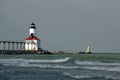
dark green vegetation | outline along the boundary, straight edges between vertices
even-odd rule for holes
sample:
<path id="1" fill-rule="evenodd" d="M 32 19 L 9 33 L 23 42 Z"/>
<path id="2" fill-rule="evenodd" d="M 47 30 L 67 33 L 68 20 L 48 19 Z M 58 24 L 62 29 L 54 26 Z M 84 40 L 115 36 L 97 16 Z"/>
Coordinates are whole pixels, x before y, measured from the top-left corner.
<path id="1" fill-rule="evenodd" d="M 120 58 L 120 54 L 118 53 L 98 53 L 94 54 L 96 53 L 92 54 L 71 54 L 68 53 L 64 54 L 54 54 L 50 55 L 44 54 L 40 55 L 34 54 L 18 55 L 0 55 L 0 58 L 19 58 L 34 59 L 56 59 L 60 58 L 71 57 L 71 59 L 87 60 L 118 60 L 119 62 Z"/>

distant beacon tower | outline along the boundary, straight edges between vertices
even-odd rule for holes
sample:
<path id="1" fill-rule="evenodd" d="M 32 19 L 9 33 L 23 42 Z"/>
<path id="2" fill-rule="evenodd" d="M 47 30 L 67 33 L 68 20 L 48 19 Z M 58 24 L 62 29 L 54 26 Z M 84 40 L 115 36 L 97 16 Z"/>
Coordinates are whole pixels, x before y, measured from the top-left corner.
<path id="1" fill-rule="evenodd" d="M 91 53 L 90 44 L 89 44 L 86 50 L 86 53 Z"/>
<path id="2" fill-rule="evenodd" d="M 25 43 L 26 41 L 25 46 L 25 50 L 31 50 L 40 51 L 41 49 L 40 43 L 40 39 L 36 37 L 36 27 L 34 23 L 32 23 L 29 29 L 29 36 L 26 38 Z"/>

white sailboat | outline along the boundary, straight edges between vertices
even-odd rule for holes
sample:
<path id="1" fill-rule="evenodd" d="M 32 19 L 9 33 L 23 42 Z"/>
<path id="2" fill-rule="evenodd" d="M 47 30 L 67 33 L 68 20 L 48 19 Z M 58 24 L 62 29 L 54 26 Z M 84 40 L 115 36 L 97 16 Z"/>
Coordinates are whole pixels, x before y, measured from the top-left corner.
<path id="1" fill-rule="evenodd" d="M 89 44 L 86 50 L 86 53 L 91 53 L 90 46 Z"/>

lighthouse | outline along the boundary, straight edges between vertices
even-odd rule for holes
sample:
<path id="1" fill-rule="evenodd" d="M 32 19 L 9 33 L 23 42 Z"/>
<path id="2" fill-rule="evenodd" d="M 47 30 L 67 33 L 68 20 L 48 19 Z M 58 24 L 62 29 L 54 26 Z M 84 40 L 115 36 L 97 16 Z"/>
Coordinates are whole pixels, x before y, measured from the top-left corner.
<path id="1" fill-rule="evenodd" d="M 40 41 L 41 43 L 40 39 L 36 36 L 36 27 L 34 22 L 30 25 L 29 30 L 29 35 L 25 40 L 25 50 L 29 50 L 40 51 L 41 50 Z"/>
<path id="2" fill-rule="evenodd" d="M 36 33 L 36 27 L 34 23 L 35 22 L 33 22 L 30 27 L 29 32 L 30 35 L 33 34 L 35 35 Z"/>

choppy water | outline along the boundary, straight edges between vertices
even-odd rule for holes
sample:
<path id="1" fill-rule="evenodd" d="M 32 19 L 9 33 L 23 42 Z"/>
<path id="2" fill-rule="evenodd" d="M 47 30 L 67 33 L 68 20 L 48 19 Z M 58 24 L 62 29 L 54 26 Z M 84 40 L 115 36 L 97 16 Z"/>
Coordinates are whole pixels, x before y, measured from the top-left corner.
<path id="1" fill-rule="evenodd" d="M 66 57 L 62 57 L 55 59 L 57 58 L 47 59 L 35 59 L 17 58 L 0 58 L 0 80 L 120 80 L 120 61 L 110 60 L 111 61 L 97 60 L 80 60 L 80 59 L 69 56 L 64 56 Z"/>

